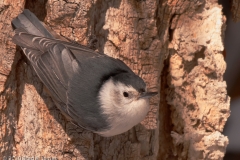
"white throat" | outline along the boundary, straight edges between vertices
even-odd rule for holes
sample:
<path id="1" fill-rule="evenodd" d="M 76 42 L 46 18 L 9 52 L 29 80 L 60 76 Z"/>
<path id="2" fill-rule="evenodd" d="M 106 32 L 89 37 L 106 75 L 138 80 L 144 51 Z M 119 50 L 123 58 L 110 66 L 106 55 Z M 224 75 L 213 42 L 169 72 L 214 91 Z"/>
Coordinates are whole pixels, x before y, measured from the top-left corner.
<path id="1" fill-rule="evenodd" d="M 99 134 L 105 137 L 107 137 L 115 135 L 120 134 L 127 131 L 140 122 L 144 119 L 149 110 L 149 99 L 134 99 L 130 100 L 130 103 L 122 103 L 117 100 L 123 98 L 121 99 L 127 98 L 122 95 L 123 90 L 124 91 L 130 91 L 132 90 L 136 92 L 136 91 L 133 87 L 124 85 L 125 84 L 119 83 L 115 84 L 111 78 L 109 80 L 104 83 L 100 90 L 99 95 L 99 101 L 101 105 L 101 108 L 104 114 L 108 117 L 107 121 L 110 125 L 110 129 L 105 131 L 100 132 L 96 132 Z"/>

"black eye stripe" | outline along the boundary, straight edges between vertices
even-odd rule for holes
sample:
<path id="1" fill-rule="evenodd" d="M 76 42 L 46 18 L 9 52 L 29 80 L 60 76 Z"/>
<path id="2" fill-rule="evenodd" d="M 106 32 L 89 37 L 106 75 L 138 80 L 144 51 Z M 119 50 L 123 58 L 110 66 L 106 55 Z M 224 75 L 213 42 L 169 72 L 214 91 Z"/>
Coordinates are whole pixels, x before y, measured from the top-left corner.
<path id="1" fill-rule="evenodd" d="M 128 97 L 129 95 L 127 92 L 123 92 L 123 95 L 124 97 Z"/>

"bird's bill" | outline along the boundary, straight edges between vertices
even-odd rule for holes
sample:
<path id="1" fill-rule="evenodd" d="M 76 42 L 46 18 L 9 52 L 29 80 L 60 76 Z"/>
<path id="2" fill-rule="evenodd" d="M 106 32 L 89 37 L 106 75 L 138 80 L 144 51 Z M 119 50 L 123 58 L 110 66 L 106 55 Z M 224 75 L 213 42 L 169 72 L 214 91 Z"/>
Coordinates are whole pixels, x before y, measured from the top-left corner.
<path id="1" fill-rule="evenodd" d="M 158 94 L 158 92 L 144 92 L 140 94 L 139 98 L 149 98 L 154 96 Z"/>

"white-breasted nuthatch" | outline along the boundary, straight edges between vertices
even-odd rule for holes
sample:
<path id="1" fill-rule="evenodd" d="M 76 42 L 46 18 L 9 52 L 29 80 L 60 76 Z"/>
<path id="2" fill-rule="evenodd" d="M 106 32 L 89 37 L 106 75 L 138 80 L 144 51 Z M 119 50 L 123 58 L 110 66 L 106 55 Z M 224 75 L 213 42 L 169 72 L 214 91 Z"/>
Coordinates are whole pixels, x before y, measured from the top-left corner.
<path id="1" fill-rule="evenodd" d="M 82 45 L 61 40 L 56 38 L 46 29 L 41 21 L 32 13 L 28 10 L 25 10 L 12 21 L 12 25 L 14 29 L 15 33 L 13 38 L 13 42 L 21 47 L 40 79 L 49 91 L 52 98 L 59 109 L 66 118 L 76 125 L 77 125 L 106 137 L 113 136 L 125 132 L 143 120 L 148 112 L 149 108 L 149 98 L 157 94 L 156 92 L 146 92 L 146 85 L 142 79 L 138 76 L 125 64 L 121 60 L 115 59 L 104 54 L 96 52 Z"/>

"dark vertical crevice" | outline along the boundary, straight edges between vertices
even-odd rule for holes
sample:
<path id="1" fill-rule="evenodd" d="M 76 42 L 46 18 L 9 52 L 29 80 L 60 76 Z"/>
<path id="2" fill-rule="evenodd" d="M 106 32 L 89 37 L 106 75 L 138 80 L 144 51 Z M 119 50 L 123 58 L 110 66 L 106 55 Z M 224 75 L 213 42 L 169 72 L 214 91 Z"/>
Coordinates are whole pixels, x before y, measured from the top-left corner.
<path id="1" fill-rule="evenodd" d="M 170 7 L 166 6 L 163 6 L 163 0 L 158 0 L 158 6 L 155 12 L 156 21 L 156 25 L 158 29 L 158 36 L 159 36 L 161 40 L 165 37 L 166 32 L 165 34 L 163 31 L 168 30 L 168 34 L 169 38 L 168 40 L 162 47 L 160 54 L 164 54 L 161 59 L 160 59 L 163 64 L 163 68 L 158 72 L 161 72 L 160 78 L 159 83 L 160 81 L 160 89 L 159 94 L 160 92 L 159 113 L 159 143 L 159 148 L 157 158 L 159 160 L 173 160 L 177 159 L 177 157 L 173 155 L 172 146 L 173 146 L 172 141 L 171 133 L 173 126 L 171 119 L 171 113 L 170 106 L 167 102 L 167 91 L 169 87 L 168 85 L 169 81 L 168 77 L 169 73 L 169 56 L 164 61 L 164 58 L 168 55 L 169 49 L 168 51 L 168 46 L 169 40 L 171 41 L 173 34 L 174 28 L 173 30 L 170 26 L 166 25 L 166 23 L 172 24 L 170 22 L 175 17 L 173 16 L 166 17 L 164 16 L 168 16 L 163 13 L 168 11 Z M 166 19 L 168 19 L 167 23 L 166 21 Z"/>
<path id="2" fill-rule="evenodd" d="M 218 3 L 222 5 L 223 7 L 223 14 L 226 16 L 230 14 L 231 0 L 218 0 Z"/>
<path id="3" fill-rule="evenodd" d="M 43 21 L 45 18 L 47 13 L 46 8 L 46 6 L 47 0 L 26 0 L 26 2 L 24 8 L 27 9 L 28 9 L 36 15 L 39 19 L 39 20 Z"/>
<path id="4" fill-rule="evenodd" d="M 169 72 L 168 73 L 169 67 L 169 58 L 168 58 L 164 61 L 164 65 L 160 79 L 161 79 L 160 88 L 160 96 L 159 115 L 159 146 L 158 159 L 161 160 L 174 160 L 178 158 L 174 156 L 171 149 L 173 144 L 170 142 L 172 142 L 171 133 L 173 127 L 171 119 L 171 112 L 170 107 L 167 102 L 167 94 L 166 94 L 168 87 L 169 89 L 168 82 L 168 77 L 167 79 Z"/>

